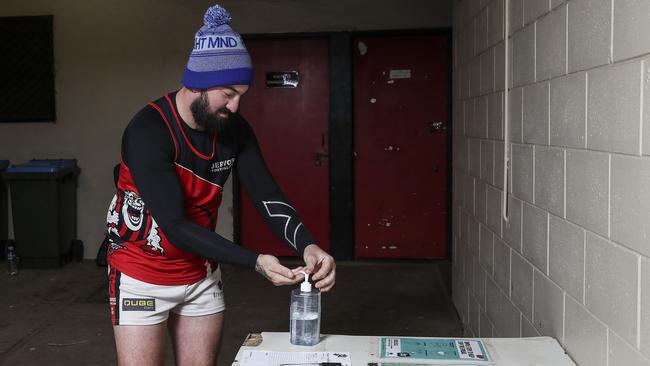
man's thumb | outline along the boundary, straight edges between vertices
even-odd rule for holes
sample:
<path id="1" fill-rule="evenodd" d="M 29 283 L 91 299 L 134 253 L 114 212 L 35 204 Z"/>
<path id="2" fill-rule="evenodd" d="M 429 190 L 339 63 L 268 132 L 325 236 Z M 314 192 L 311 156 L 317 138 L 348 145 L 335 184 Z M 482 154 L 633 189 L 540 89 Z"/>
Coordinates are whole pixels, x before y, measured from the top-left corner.
<path id="1" fill-rule="evenodd" d="M 308 257 L 305 261 L 306 266 L 304 270 L 308 273 L 312 273 L 315 267 L 316 263 L 316 258 L 312 257 Z"/>

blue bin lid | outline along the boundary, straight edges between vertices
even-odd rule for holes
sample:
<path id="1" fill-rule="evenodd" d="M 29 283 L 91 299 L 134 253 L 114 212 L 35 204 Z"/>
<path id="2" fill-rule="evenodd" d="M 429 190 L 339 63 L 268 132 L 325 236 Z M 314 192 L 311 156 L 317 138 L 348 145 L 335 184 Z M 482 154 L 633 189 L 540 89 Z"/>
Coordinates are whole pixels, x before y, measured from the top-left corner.
<path id="1" fill-rule="evenodd" d="M 77 159 L 32 159 L 27 163 L 24 164 L 29 164 L 35 166 L 53 166 L 67 168 L 77 167 Z"/>
<path id="2" fill-rule="evenodd" d="M 3 171 L 9 166 L 10 162 L 9 160 L 0 160 L 0 171 Z"/>
<path id="3" fill-rule="evenodd" d="M 54 173 L 63 170 L 76 167 L 76 159 L 33 159 L 28 162 L 11 166 L 6 169 L 7 173 Z"/>

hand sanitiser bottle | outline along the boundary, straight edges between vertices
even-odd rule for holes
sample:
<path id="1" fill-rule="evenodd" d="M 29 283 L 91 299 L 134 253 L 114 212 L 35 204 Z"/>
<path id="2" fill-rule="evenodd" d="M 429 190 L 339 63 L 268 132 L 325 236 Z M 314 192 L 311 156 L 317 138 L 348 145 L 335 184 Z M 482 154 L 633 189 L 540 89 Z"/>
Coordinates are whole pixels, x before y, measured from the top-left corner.
<path id="1" fill-rule="evenodd" d="M 320 334 L 320 291 L 312 286 L 308 281 L 308 274 L 302 271 L 300 272 L 304 274 L 305 278 L 300 287 L 293 290 L 291 294 L 290 319 L 290 342 L 295 345 L 313 346 L 319 342 Z"/>

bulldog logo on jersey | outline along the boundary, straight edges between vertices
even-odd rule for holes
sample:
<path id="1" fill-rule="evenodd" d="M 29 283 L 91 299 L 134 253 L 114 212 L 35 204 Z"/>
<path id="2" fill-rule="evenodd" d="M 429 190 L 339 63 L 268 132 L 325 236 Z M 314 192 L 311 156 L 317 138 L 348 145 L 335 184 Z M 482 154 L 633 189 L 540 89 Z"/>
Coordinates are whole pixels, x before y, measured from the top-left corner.
<path id="1" fill-rule="evenodd" d="M 161 243 L 160 229 L 156 222 L 146 209 L 144 202 L 134 191 L 120 191 L 113 198 L 107 214 L 107 227 L 108 237 L 111 237 L 110 241 L 109 254 L 117 250 L 129 248 L 124 244 L 130 242 L 134 243 L 146 254 L 152 256 L 157 256 L 165 254 L 165 250 Z"/>
<path id="2" fill-rule="evenodd" d="M 122 215 L 125 221 L 126 226 L 132 231 L 137 231 L 141 229 L 144 213 L 144 203 L 140 197 L 134 192 L 130 191 L 126 191 L 124 194 L 124 202 L 122 206 Z"/>

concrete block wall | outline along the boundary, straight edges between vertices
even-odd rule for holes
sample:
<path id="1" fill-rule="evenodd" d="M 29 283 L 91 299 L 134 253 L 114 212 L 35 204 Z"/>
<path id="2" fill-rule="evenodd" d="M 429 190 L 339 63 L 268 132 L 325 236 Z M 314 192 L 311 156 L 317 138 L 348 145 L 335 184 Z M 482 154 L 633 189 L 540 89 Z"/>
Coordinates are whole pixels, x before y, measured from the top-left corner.
<path id="1" fill-rule="evenodd" d="M 453 43 L 453 298 L 469 337 L 521 337 L 545 335 L 556 337 L 579 366 L 607 366 L 650 365 L 650 0 L 454 0 Z M 508 123 L 510 166 L 506 193 L 503 181 L 506 18 L 510 20 L 509 45 Z M 502 219 L 501 199 L 507 193 L 509 220 Z"/>

